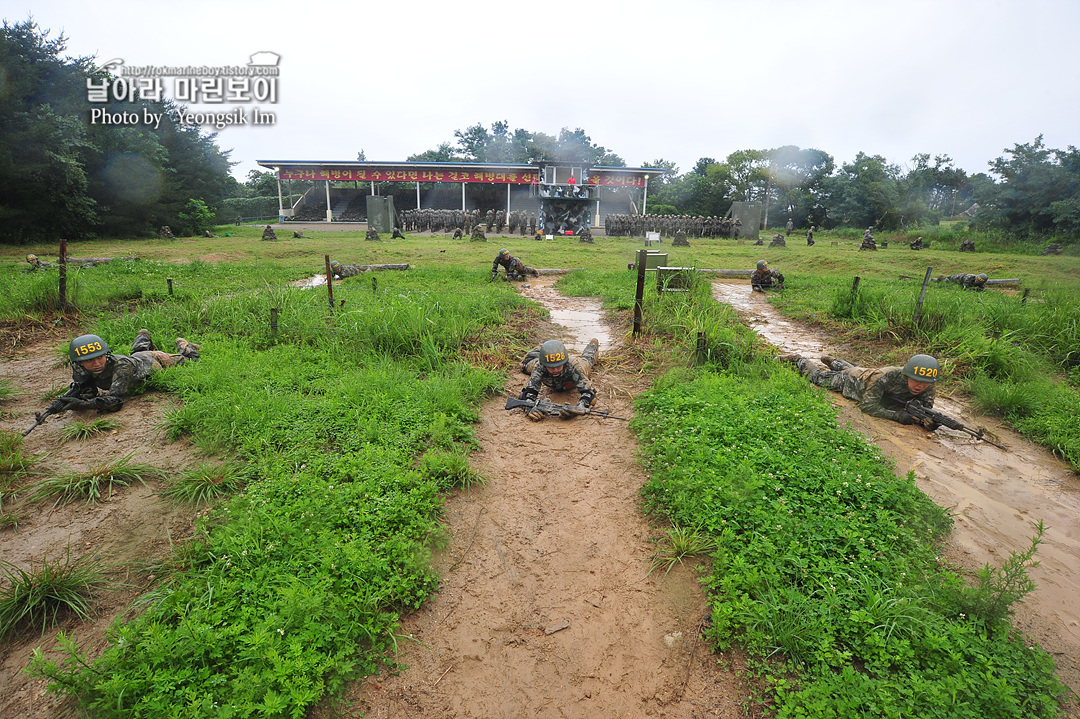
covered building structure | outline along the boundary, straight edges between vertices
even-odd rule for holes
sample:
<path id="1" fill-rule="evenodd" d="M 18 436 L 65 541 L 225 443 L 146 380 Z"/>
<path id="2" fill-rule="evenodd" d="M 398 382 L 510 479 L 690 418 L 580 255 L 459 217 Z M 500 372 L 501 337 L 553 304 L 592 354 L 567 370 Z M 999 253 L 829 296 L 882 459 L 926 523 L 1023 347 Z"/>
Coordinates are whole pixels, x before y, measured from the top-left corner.
<path id="1" fill-rule="evenodd" d="M 328 222 L 360 221 L 365 195 L 393 194 L 397 208 L 440 209 L 524 211 L 538 213 L 538 228 L 546 233 L 579 232 L 586 227 L 599 227 L 608 214 L 645 214 L 649 177 L 662 174 L 664 169 L 593 166 L 569 163 L 543 162 L 526 164 L 496 163 L 327 161 L 296 161 L 260 160 L 258 164 L 275 172 L 278 179 L 279 217 L 282 222 L 297 219 Z M 290 185 L 294 179 L 315 183 L 295 200 Z M 460 195 L 451 187 L 460 184 Z"/>

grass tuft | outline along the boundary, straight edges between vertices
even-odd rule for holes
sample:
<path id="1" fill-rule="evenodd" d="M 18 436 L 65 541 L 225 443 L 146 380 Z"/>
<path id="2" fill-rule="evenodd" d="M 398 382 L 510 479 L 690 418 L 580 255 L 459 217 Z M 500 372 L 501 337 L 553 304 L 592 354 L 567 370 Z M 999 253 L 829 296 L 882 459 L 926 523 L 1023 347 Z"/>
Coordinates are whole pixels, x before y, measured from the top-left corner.
<path id="1" fill-rule="evenodd" d="M 18 395 L 10 380 L 0 380 L 0 401 L 5 401 Z"/>
<path id="2" fill-rule="evenodd" d="M 95 435 L 120 429 L 123 425 L 116 420 L 109 418 L 100 418 L 90 421 L 74 420 L 62 430 L 61 439 L 65 442 L 73 440 L 85 440 Z"/>
<path id="3" fill-rule="evenodd" d="M 220 497 L 235 493 L 242 488 L 244 483 L 239 469 L 234 465 L 229 463 L 218 465 L 201 463 L 186 470 L 182 476 L 174 481 L 162 492 L 162 496 L 196 505 L 207 504 Z"/>
<path id="4" fill-rule="evenodd" d="M 447 489 L 456 487 L 466 489 L 478 484 L 486 484 L 486 478 L 469 464 L 467 452 L 455 449 L 450 451 L 440 450 L 433 450 L 424 454 L 420 461 L 420 471 L 423 477 L 432 481 Z"/>
<path id="5" fill-rule="evenodd" d="M 0 431 L 0 491 L 3 491 L 12 480 L 28 472 L 35 462 L 39 461 L 43 455 L 39 454 L 27 454 L 22 450 L 23 436 L 16 432 Z"/>
<path id="6" fill-rule="evenodd" d="M 39 481 L 32 486 L 28 501 L 33 502 L 55 498 L 55 505 L 62 505 L 79 500 L 92 504 L 97 504 L 105 494 L 110 499 L 114 487 L 127 486 L 136 481 L 145 484 L 145 478 L 162 476 L 162 472 L 151 465 L 131 463 L 132 453 L 115 462 L 108 462 L 90 467 L 84 472 L 69 472 Z"/>
<path id="7" fill-rule="evenodd" d="M 715 550 L 716 546 L 715 541 L 710 537 L 697 529 L 690 529 L 685 527 L 673 526 L 668 531 L 666 546 L 658 550 L 651 562 L 650 573 L 666 565 L 665 574 L 669 573 L 676 563 L 682 563 L 685 558 L 706 555 Z"/>
<path id="8" fill-rule="evenodd" d="M 91 600 L 93 592 L 105 585 L 104 572 L 101 562 L 87 555 L 71 562 L 70 549 L 64 559 L 51 563 L 43 557 L 40 569 L 27 571 L 5 562 L 5 580 L 0 591 L 0 636 L 7 637 L 22 626 L 41 624 L 43 635 L 50 622 L 54 625 L 61 614 L 71 612 L 84 620 L 92 614 Z"/>

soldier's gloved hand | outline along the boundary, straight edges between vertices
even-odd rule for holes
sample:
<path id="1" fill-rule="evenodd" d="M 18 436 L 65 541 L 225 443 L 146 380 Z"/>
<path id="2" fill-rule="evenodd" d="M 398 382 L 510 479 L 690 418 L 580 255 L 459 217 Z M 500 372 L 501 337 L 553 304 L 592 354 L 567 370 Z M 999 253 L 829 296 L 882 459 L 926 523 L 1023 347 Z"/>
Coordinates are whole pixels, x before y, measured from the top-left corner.
<path id="1" fill-rule="evenodd" d="M 928 417 L 921 420 L 920 421 L 923 427 L 932 432 L 936 430 L 940 425 L 930 418 Z"/>
<path id="2" fill-rule="evenodd" d="M 65 409 L 69 409 L 72 410 L 84 408 L 88 405 L 88 401 L 72 396 L 54 402 L 49 408 L 51 410 L 53 406 L 59 403 L 60 405 L 58 411 Z"/>
<path id="3" fill-rule="evenodd" d="M 526 387 L 520 392 L 518 399 L 525 401 L 534 401 L 537 399 L 538 393 L 536 390 Z"/>
<path id="4" fill-rule="evenodd" d="M 567 418 L 574 416 L 580 416 L 586 414 L 588 407 L 580 401 L 577 405 L 564 408 L 560 411 L 560 416 Z"/>
<path id="5" fill-rule="evenodd" d="M 543 421 L 545 414 L 539 409 L 535 407 L 527 411 L 526 415 L 529 420 L 536 422 Z"/>
<path id="6" fill-rule="evenodd" d="M 50 414 L 55 414 L 63 411 L 68 408 L 70 399 L 76 399 L 74 398 L 64 398 L 55 400 L 44 410 Z"/>
<path id="7" fill-rule="evenodd" d="M 914 424 L 915 420 L 913 416 L 905 412 L 898 412 L 896 420 L 898 422 L 905 425 L 909 425 Z"/>

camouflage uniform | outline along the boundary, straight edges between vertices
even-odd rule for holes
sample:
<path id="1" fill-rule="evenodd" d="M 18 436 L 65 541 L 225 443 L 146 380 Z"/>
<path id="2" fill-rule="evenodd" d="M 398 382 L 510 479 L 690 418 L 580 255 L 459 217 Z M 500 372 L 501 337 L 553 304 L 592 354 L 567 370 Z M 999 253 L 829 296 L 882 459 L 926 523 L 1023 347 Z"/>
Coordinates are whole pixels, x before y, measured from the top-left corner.
<path id="1" fill-rule="evenodd" d="M 965 273 L 944 276 L 944 281 L 958 284 L 967 289 L 972 289 L 977 291 L 981 291 L 985 288 L 982 284 L 977 282 L 978 276 L 974 274 Z"/>
<path id="2" fill-rule="evenodd" d="M 597 393 L 586 382 L 595 361 L 598 345 L 591 342 L 580 358 L 571 358 L 562 367 L 557 375 L 549 374 L 539 361 L 541 348 L 537 347 L 527 353 L 521 362 L 521 371 L 531 376 L 523 393 L 537 397 L 542 386 L 546 386 L 558 392 L 577 390 L 582 400 L 591 405 Z"/>
<path id="3" fill-rule="evenodd" d="M 526 275 L 539 276 L 539 272 L 534 268 L 525 266 L 521 260 L 511 255 L 504 257 L 496 256 L 492 265 L 492 271 L 493 275 L 498 272 L 499 266 L 505 267 L 507 280 L 524 279 Z"/>
<path id="4" fill-rule="evenodd" d="M 134 342 L 131 356 L 108 354 L 104 369 L 96 375 L 86 370 L 80 362 L 73 362 L 73 380 L 66 396 L 73 396 L 88 402 L 88 407 L 96 408 L 101 412 L 115 412 L 122 408 L 125 397 L 136 384 L 148 378 L 150 374 L 162 368 L 182 364 L 188 360 L 197 360 L 199 347 L 181 338 L 176 339 L 178 354 L 172 354 L 156 350 L 148 334 L 141 332 Z"/>
<path id="5" fill-rule="evenodd" d="M 794 228 L 793 219 L 789 218 L 786 223 L 786 233 L 789 237 Z"/>
<path id="6" fill-rule="evenodd" d="M 364 271 L 357 265 L 344 265 L 340 264 L 336 267 L 331 266 L 331 270 L 336 279 L 342 279 L 361 274 Z"/>
<path id="7" fill-rule="evenodd" d="M 751 280 L 752 290 L 757 290 L 762 291 L 766 288 L 773 287 L 774 281 L 778 288 L 782 288 L 784 280 L 783 275 L 776 270 L 771 268 L 766 268 L 754 271 L 751 276 Z"/>
<path id="8" fill-rule="evenodd" d="M 275 232 L 271 226 L 267 225 L 264 229 L 261 239 L 271 241 L 276 241 L 277 239 Z"/>
<path id="9" fill-rule="evenodd" d="M 935 396 L 933 384 L 918 394 L 913 394 L 908 387 L 908 380 L 899 367 L 871 368 L 857 367 L 843 360 L 834 359 L 828 370 L 822 371 L 805 358 L 799 358 L 797 363 L 800 373 L 806 376 L 812 383 L 840 393 L 846 398 L 859 402 L 860 410 L 866 414 L 899 422 L 903 424 L 912 424 L 911 417 L 903 408 L 908 401 L 916 400 L 926 408 L 932 408 Z"/>

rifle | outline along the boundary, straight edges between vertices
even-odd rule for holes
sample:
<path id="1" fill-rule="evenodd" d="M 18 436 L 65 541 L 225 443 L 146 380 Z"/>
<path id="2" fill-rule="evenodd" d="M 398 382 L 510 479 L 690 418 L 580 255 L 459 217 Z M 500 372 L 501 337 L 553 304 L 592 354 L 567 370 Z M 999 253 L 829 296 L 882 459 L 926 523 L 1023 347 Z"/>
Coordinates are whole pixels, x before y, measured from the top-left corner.
<path id="1" fill-rule="evenodd" d="M 24 437 L 46 421 L 47 418 L 55 414 L 61 414 L 69 409 L 72 400 L 77 400 L 80 398 L 73 396 L 65 396 L 57 399 L 53 402 L 43 411 L 35 414 L 35 423 L 22 433 Z"/>
<path id="2" fill-rule="evenodd" d="M 905 404 L 905 411 L 913 417 L 922 420 L 928 419 L 939 425 L 968 434 L 972 438 L 986 442 L 1007 452 L 1008 448 L 986 437 L 986 430 L 982 427 L 976 430 L 966 426 L 962 423 L 946 415 L 928 408 L 915 400 L 911 400 Z"/>
<path id="3" fill-rule="evenodd" d="M 607 409 L 603 411 L 579 407 L 575 405 L 553 403 L 547 399 L 537 401 L 516 399 L 508 396 L 504 409 L 509 410 L 521 407 L 527 411 L 535 407 L 539 409 L 546 414 L 553 416 L 560 416 L 560 410 L 566 409 L 576 415 L 592 415 L 600 417 L 628 421 L 630 419 L 611 415 Z"/>

